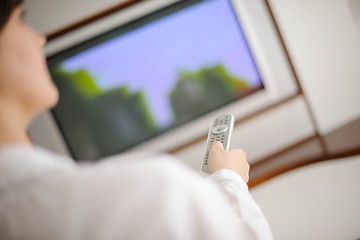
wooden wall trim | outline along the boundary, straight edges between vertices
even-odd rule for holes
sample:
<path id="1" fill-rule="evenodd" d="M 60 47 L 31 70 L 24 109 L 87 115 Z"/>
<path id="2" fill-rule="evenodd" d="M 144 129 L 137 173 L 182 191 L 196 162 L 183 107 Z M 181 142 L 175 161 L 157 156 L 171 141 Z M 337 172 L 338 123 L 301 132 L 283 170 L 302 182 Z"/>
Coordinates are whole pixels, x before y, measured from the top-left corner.
<path id="1" fill-rule="evenodd" d="M 304 90 L 296 70 L 289 53 L 289 48 L 288 48 L 280 29 L 278 22 L 276 19 L 275 15 L 270 3 L 270 0 L 265 0 L 268 9 L 274 25 L 282 46 L 284 50 L 286 57 L 289 63 L 290 67 L 295 79 L 299 89 L 299 91 L 303 96 L 304 97 L 306 106 L 308 110 L 311 121 L 315 129 L 316 135 L 320 137 L 319 129 L 320 129 L 316 120 L 315 113 L 315 112 Z"/>
<path id="2" fill-rule="evenodd" d="M 96 14 L 83 19 L 75 23 L 48 34 L 47 35 L 48 42 L 49 41 L 56 39 L 56 38 L 75 30 L 80 28 L 88 24 L 110 15 L 116 12 L 121 11 L 131 6 L 140 2 L 145 1 L 143 0 L 129 0 L 124 2 L 107 9 Z"/>
<path id="3" fill-rule="evenodd" d="M 359 118 L 323 136 L 319 136 L 315 135 L 301 142 L 271 156 L 261 160 L 256 163 L 251 165 L 249 188 L 253 187 L 279 175 L 280 175 L 297 168 L 322 161 L 335 160 L 352 156 L 360 155 L 360 118 Z"/>

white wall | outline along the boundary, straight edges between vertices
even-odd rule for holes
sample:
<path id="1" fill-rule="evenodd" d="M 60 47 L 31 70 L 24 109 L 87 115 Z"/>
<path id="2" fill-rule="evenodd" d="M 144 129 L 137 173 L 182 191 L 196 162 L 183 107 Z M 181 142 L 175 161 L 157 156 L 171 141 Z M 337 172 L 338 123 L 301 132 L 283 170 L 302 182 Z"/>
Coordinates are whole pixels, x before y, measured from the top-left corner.
<path id="1" fill-rule="evenodd" d="M 309 100 L 321 133 L 326 133 L 360 116 L 360 32 L 357 25 L 358 18 L 357 14 L 360 10 L 359 0 L 306 0 L 302 1 L 294 0 L 270 0 L 271 5 L 295 67 L 306 95 Z"/>
<path id="2" fill-rule="evenodd" d="M 43 33 L 48 33 L 53 32 L 80 20 L 93 15 L 101 11 L 111 7 L 122 2 L 124 2 L 127 0 L 103 0 L 99 1 L 79 0 L 59 0 L 61 1 L 53 0 L 26 0 L 25 3 L 25 7 L 27 11 L 26 17 L 25 19 L 31 24 L 39 31 Z"/>
<path id="3" fill-rule="evenodd" d="M 357 156 L 349 158 L 319 163 L 294 170 L 264 183 L 252 189 L 251 192 L 255 200 L 260 206 L 268 220 L 274 235 L 274 239 L 281 240 L 325 239 L 329 240 L 348 239 L 359 239 L 360 235 L 360 189 L 358 185 L 360 181 L 360 156 Z"/>

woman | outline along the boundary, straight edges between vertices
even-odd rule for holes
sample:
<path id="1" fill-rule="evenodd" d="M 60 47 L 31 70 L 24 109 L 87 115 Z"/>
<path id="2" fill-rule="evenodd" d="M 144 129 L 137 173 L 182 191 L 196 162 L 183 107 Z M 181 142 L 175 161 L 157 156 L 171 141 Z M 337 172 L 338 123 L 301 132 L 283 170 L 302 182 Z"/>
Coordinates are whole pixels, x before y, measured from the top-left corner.
<path id="1" fill-rule="evenodd" d="M 247 186 L 249 167 L 244 152 L 239 149 L 225 151 L 220 142 L 215 142 L 211 147 L 209 159 L 209 171 L 211 175 L 205 180 L 167 155 L 141 157 L 119 161 L 118 157 L 90 166 L 79 166 L 66 158 L 32 145 L 26 133 L 31 120 L 40 112 L 55 105 L 58 99 L 58 93 L 50 78 L 42 51 L 46 41 L 44 37 L 38 34 L 22 20 L 23 10 L 20 0 L 0 0 L 0 239 L 174 239 L 272 239 L 271 232 L 261 211 L 250 196 Z"/>

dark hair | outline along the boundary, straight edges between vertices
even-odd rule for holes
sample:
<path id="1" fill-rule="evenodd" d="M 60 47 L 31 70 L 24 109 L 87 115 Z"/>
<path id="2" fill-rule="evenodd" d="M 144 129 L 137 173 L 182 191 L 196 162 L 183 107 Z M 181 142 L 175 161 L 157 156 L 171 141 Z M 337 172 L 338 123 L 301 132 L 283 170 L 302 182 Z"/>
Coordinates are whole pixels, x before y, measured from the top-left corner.
<path id="1" fill-rule="evenodd" d="M 8 21 L 14 9 L 21 4 L 22 4 L 23 0 L 0 0 L 0 33 Z"/>

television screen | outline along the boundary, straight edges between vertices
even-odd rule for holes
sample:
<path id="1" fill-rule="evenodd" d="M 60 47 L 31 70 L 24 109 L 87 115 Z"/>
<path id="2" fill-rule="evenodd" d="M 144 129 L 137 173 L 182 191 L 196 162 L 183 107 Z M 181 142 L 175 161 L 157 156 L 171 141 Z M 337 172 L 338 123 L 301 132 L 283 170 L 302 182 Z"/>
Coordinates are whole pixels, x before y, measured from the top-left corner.
<path id="1" fill-rule="evenodd" d="M 240 23 L 229 0 L 183 1 L 158 11 L 48 57 L 48 64 L 52 77 L 60 92 L 59 104 L 53 109 L 53 114 L 72 154 L 75 159 L 93 160 L 124 151 L 156 136 L 186 123 L 216 109 L 245 97 L 264 88 L 260 74 L 248 45 Z"/>

